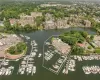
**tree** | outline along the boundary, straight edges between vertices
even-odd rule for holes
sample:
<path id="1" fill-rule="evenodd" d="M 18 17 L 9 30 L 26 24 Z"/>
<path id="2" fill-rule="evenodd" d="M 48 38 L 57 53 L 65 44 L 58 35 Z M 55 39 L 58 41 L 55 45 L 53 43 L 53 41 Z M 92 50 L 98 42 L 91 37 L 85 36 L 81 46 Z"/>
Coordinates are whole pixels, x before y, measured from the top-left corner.
<path id="1" fill-rule="evenodd" d="M 35 23 L 36 21 L 36 26 L 39 27 L 43 22 L 44 20 L 45 22 L 44 17 L 45 16 L 40 17 L 42 16 L 38 16 L 37 18 L 36 16 Z"/>
<path id="2" fill-rule="evenodd" d="M 87 38 L 88 37 L 88 33 L 84 31 L 82 31 L 81 34 L 84 38 Z"/>
<path id="3" fill-rule="evenodd" d="M 84 48 L 80 47 L 76 45 L 72 48 L 72 54 L 75 55 L 83 54 L 84 52 Z"/>
<path id="4" fill-rule="evenodd" d="M 90 38 L 92 41 L 94 39 L 94 35 L 91 35 Z"/>
<path id="5" fill-rule="evenodd" d="M 24 26 L 24 30 L 27 31 L 32 31 L 32 27 L 28 24 Z"/>
<path id="6" fill-rule="evenodd" d="M 60 36 L 61 40 L 64 42 L 69 44 L 70 45 L 75 45 L 77 41 L 77 39 L 73 37 L 67 36 Z"/>
<path id="7" fill-rule="evenodd" d="M 4 25 L 8 31 L 9 30 L 11 29 L 11 25 L 9 21 L 10 20 L 6 20 L 4 21 Z"/>

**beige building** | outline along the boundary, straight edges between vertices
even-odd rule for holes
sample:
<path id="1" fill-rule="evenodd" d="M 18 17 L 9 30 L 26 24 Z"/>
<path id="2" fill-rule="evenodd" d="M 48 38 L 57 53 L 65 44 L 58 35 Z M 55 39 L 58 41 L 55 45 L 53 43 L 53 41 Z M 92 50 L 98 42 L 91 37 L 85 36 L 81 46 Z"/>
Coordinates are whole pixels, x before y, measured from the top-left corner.
<path id="1" fill-rule="evenodd" d="M 68 19 L 66 18 L 64 19 L 58 19 L 55 24 L 55 26 L 59 29 L 64 28 L 68 28 L 69 27 L 68 23 Z"/>
<path id="2" fill-rule="evenodd" d="M 54 29 L 58 28 L 59 29 L 64 28 L 68 28 L 69 26 L 67 22 L 68 22 L 68 18 L 67 17 L 62 19 L 59 19 L 55 20 L 53 16 L 51 16 L 53 15 L 48 13 L 45 15 L 45 19 L 46 21 L 44 23 L 44 28 L 47 29 Z"/>
<path id="3" fill-rule="evenodd" d="M 52 45 L 59 51 L 60 51 L 62 55 L 70 54 L 68 53 L 71 51 L 71 47 L 66 43 L 62 42 L 61 39 L 57 38 L 54 38 L 52 41 Z"/>
<path id="4" fill-rule="evenodd" d="M 36 23 L 35 22 L 35 18 L 39 16 L 42 16 L 42 13 L 40 12 L 31 12 L 31 15 L 27 15 L 23 14 L 20 15 L 20 19 L 10 19 L 11 26 L 12 25 L 13 25 L 17 23 L 21 25 L 22 26 L 24 26 L 28 24 L 31 25 L 35 25 Z"/>
<path id="5" fill-rule="evenodd" d="M 91 22 L 88 20 L 84 20 L 84 23 L 85 27 L 91 27 Z"/>

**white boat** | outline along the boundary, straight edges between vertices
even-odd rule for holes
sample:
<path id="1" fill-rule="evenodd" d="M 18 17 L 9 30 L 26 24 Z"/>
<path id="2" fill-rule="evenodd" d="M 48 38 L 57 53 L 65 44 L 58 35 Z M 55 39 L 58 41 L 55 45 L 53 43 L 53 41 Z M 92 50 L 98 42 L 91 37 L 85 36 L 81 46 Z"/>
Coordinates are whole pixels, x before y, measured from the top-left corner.
<path id="1" fill-rule="evenodd" d="M 11 71 L 10 72 L 9 70 L 8 75 L 11 75 Z"/>
<path id="2" fill-rule="evenodd" d="M 48 55 L 50 53 L 46 52 L 45 51 L 45 55 Z"/>
<path id="3" fill-rule="evenodd" d="M 24 74 L 24 71 L 21 71 L 21 74 Z"/>
<path id="4" fill-rule="evenodd" d="M 21 67 L 18 71 L 20 73 L 22 71 Z"/>
<path id="5" fill-rule="evenodd" d="M 25 36 L 25 37 L 28 41 L 30 38 L 31 37 Z"/>
<path id="6" fill-rule="evenodd" d="M 31 52 L 31 56 L 35 57 L 36 56 L 36 52 Z"/>
<path id="7" fill-rule="evenodd" d="M 26 64 L 26 61 L 22 61 L 21 65 L 22 64 Z"/>
<path id="8" fill-rule="evenodd" d="M 85 74 L 90 74 L 92 72 L 86 71 L 85 70 Z"/>
<path id="9" fill-rule="evenodd" d="M 64 60 L 60 59 L 59 58 L 58 63 L 62 63 L 63 61 Z"/>
<path id="10" fill-rule="evenodd" d="M 0 75 L 2 75 L 2 70 L 0 70 Z"/>
<path id="11" fill-rule="evenodd" d="M 36 66 L 33 66 L 33 72 L 35 75 L 36 71 Z"/>
<path id="12" fill-rule="evenodd" d="M 36 52 L 39 50 L 35 49 L 33 50 Z"/>
<path id="13" fill-rule="evenodd" d="M 5 75 L 8 75 L 9 74 L 9 70 L 7 68 Z"/>
<path id="14" fill-rule="evenodd" d="M 3 66 L 4 64 L 6 67 L 9 63 L 8 62 L 4 62 Z"/>
<path id="15" fill-rule="evenodd" d="M 8 62 L 9 62 L 9 60 L 5 60 Z"/>
<path id="16" fill-rule="evenodd" d="M 31 61 L 35 60 L 33 58 L 29 58 L 30 62 Z"/>
<path id="17" fill-rule="evenodd" d="M 68 69 L 63 69 L 62 73 L 67 74 L 68 74 Z"/>
<path id="18" fill-rule="evenodd" d="M 24 35 L 20 34 L 21 37 L 24 37 Z"/>
<path id="19" fill-rule="evenodd" d="M 50 42 L 47 42 L 44 44 L 49 45 L 50 45 Z"/>
<path id="20" fill-rule="evenodd" d="M 54 68 L 57 69 L 60 67 L 57 65 L 53 65 Z"/>
<path id="21" fill-rule="evenodd" d="M 34 43 L 34 46 L 37 46 L 37 43 Z"/>
<path id="22" fill-rule="evenodd" d="M 38 57 L 41 57 L 42 55 L 43 54 L 39 53 Z"/>
<path id="23" fill-rule="evenodd" d="M 19 61 L 19 59 L 16 59 L 16 61 Z"/>

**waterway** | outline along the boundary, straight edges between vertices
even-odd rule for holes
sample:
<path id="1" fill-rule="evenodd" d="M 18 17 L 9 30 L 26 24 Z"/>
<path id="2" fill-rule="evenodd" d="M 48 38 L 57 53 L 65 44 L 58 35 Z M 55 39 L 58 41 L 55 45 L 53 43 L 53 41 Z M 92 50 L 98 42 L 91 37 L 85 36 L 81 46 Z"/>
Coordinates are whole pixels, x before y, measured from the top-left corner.
<path id="1" fill-rule="evenodd" d="M 76 69 L 78 69 L 74 72 L 68 72 L 70 73 L 66 75 L 62 74 L 62 73 L 61 71 L 59 75 L 57 75 L 49 71 L 42 67 L 42 56 L 41 58 L 37 58 L 38 54 L 37 55 L 35 59 L 36 59 L 36 64 L 37 70 L 36 74 L 32 76 L 30 75 L 26 76 L 28 75 L 17 75 L 16 70 L 17 72 L 20 61 L 18 62 L 16 62 L 16 65 L 13 61 L 12 64 L 15 64 L 13 65 L 17 66 L 15 71 L 13 75 L 7 76 L 0 76 L 0 80 L 100 80 L 100 76 L 99 74 L 93 75 L 94 74 L 87 75 L 86 76 L 82 70 L 82 66 L 87 65 L 99 65 L 100 63 L 99 61 L 88 61 L 76 62 Z M 90 34 L 94 34 L 92 35 L 96 34 L 93 30 L 89 29 L 79 28 L 68 28 L 70 29 L 58 30 L 47 30 L 39 31 L 28 33 L 22 33 L 23 35 L 28 36 L 31 38 L 31 39 L 27 41 L 28 40 L 24 40 L 28 43 L 28 49 L 27 54 L 31 53 L 30 52 L 31 47 L 30 45 L 30 41 L 32 40 L 36 40 L 37 44 L 38 42 L 38 47 L 39 53 L 40 51 L 43 55 L 43 47 L 44 41 L 50 37 L 50 36 L 54 35 L 58 35 L 64 32 L 72 30 L 86 31 Z"/>

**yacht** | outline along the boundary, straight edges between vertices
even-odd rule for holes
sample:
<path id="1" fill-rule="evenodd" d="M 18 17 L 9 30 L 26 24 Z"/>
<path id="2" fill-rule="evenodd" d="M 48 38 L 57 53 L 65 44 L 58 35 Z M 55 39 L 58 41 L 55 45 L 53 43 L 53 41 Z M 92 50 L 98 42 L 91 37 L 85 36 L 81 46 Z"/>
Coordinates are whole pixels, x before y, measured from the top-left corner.
<path id="1" fill-rule="evenodd" d="M 0 70 L 0 75 L 2 75 L 2 70 Z"/>
<path id="2" fill-rule="evenodd" d="M 31 52 L 31 56 L 35 57 L 36 56 L 36 52 Z"/>
<path id="3" fill-rule="evenodd" d="M 35 75 L 36 71 L 36 66 L 33 66 L 33 72 Z"/>
<path id="4" fill-rule="evenodd" d="M 53 65 L 54 68 L 57 69 L 60 67 L 57 65 Z"/>
<path id="5" fill-rule="evenodd" d="M 50 45 L 50 42 L 47 42 L 44 44 L 49 45 Z"/>
<path id="6" fill-rule="evenodd" d="M 25 36 L 25 37 L 28 41 L 30 38 L 31 37 Z"/>
<path id="7" fill-rule="evenodd" d="M 39 50 L 35 49 L 33 50 L 36 52 Z"/>
<path id="8" fill-rule="evenodd" d="M 20 34 L 21 37 L 24 37 L 24 35 Z"/>
<path id="9" fill-rule="evenodd" d="M 21 71 L 21 74 L 24 74 L 24 71 Z"/>
<path id="10" fill-rule="evenodd" d="M 10 72 L 9 70 L 8 75 L 11 75 L 11 71 Z"/>
<path id="11" fill-rule="evenodd" d="M 43 54 L 39 53 L 38 57 L 41 57 L 42 55 Z"/>
<path id="12" fill-rule="evenodd" d="M 68 70 L 65 70 L 65 74 L 68 74 Z"/>
<path id="13" fill-rule="evenodd" d="M 9 73 L 9 69 L 7 69 L 5 75 L 8 75 Z"/>

